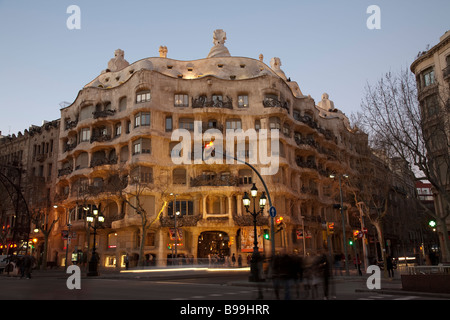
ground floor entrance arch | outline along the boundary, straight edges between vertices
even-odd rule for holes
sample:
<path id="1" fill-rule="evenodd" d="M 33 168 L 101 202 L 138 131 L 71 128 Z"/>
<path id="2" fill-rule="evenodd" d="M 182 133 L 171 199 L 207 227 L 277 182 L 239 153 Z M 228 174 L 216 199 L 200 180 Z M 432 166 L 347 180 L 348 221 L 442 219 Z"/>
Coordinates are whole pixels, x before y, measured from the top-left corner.
<path id="1" fill-rule="evenodd" d="M 230 252 L 229 243 L 230 239 L 228 234 L 224 232 L 220 231 L 207 231 L 201 233 L 198 238 L 198 252 L 197 257 L 199 262 L 203 261 L 211 263 L 218 260 L 219 262 L 224 260 L 230 256 Z"/>

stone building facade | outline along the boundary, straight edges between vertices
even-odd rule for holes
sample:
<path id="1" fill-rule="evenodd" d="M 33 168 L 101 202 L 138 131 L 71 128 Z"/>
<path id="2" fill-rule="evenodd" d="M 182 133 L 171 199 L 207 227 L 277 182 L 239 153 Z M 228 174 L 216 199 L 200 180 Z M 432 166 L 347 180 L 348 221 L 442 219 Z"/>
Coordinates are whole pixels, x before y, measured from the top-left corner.
<path id="1" fill-rule="evenodd" d="M 443 189 L 447 189 L 447 194 L 450 187 L 450 151 L 449 147 L 450 135 L 450 119 L 449 115 L 450 97 L 450 30 L 441 36 L 439 42 L 428 50 L 420 53 L 412 64 L 410 68 L 416 77 L 419 101 L 421 110 L 421 124 L 427 147 L 427 155 L 429 159 L 430 166 L 434 168 L 439 184 Z M 438 217 L 448 217 L 445 219 L 437 219 L 441 248 L 450 248 L 450 218 L 447 213 L 449 204 L 449 200 L 444 195 L 433 187 L 436 213 Z M 443 257 L 444 261 L 450 261 L 450 252 L 443 250 Z"/>
<path id="2" fill-rule="evenodd" d="M 264 188 L 255 173 L 245 164 L 208 164 L 203 161 L 178 165 L 171 159 L 171 151 L 178 142 L 171 139 L 175 129 L 184 129 L 192 133 L 215 129 L 224 135 L 227 129 L 279 130 L 279 171 L 275 174 L 264 177 L 278 215 L 283 217 L 284 229 L 275 234 L 275 249 L 313 253 L 327 247 L 327 237 L 323 235 L 323 224 L 328 220 L 340 225 L 336 210 L 332 206 L 338 193 L 336 182 L 328 178 L 331 172 L 354 174 L 358 156 L 359 133 L 353 132 L 345 115 L 336 108 L 325 93 L 317 106 L 311 97 L 303 95 L 297 83 L 288 79 L 281 69 L 280 59 L 273 58 L 269 66 L 264 63 L 262 56 L 258 59 L 231 56 L 224 44 L 226 34 L 219 30 L 214 33 L 214 44 L 207 58 L 193 61 L 180 61 L 167 58 L 167 48 L 161 46 L 160 57 L 142 59 L 130 65 L 124 58 L 123 51 L 118 50 L 105 71 L 82 89 L 73 103 L 61 111 L 59 170 L 56 187 L 58 198 L 72 215 L 72 228 L 77 234 L 71 245 L 82 249 L 88 244 L 82 207 L 86 205 L 102 206 L 106 221 L 106 228 L 99 230 L 98 249 L 104 265 L 122 264 L 124 254 L 136 257 L 139 253 L 142 228 L 138 213 L 120 197 L 106 190 L 112 171 L 127 179 L 126 196 L 145 203 L 149 217 L 156 217 L 161 209 L 165 205 L 158 222 L 151 225 L 145 236 L 145 260 L 155 259 L 163 265 L 172 254 L 175 238 L 173 212 L 182 211 L 177 220 L 177 254 L 189 258 L 208 259 L 208 255 L 245 256 L 252 250 L 252 219 L 242 206 L 242 196 L 255 184 L 261 192 Z M 259 221 L 259 248 L 269 253 L 271 243 L 260 236 L 269 226 L 268 206 Z M 342 250 L 342 238 L 336 233 L 331 240 L 336 251 Z M 139 186 L 146 185 L 145 192 L 135 194 Z M 260 171 L 264 165 L 257 163 L 255 167 Z"/>
<path id="3" fill-rule="evenodd" d="M 44 237 L 42 231 L 34 232 L 34 228 L 45 230 L 55 217 L 55 213 L 53 209 L 57 171 L 57 160 L 59 140 L 59 120 L 45 121 L 41 126 L 33 125 L 21 133 L 5 136 L 0 136 L 0 192 L 1 196 L 0 215 L 1 234 L 0 251 L 5 254 L 25 249 L 31 245 L 36 246 L 32 252 L 38 257 L 42 256 L 44 249 Z M 28 243 L 30 238 L 35 238 L 38 242 L 34 244 Z M 66 224 L 61 224 L 61 228 Z"/>

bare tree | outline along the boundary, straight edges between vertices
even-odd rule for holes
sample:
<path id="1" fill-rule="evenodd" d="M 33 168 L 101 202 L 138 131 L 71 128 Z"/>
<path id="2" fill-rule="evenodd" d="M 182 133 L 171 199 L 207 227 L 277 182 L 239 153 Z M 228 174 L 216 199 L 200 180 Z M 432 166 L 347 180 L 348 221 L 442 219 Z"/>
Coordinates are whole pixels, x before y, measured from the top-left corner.
<path id="1" fill-rule="evenodd" d="M 378 238 L 381 248 L 382 257 L 385 271 L 387 270 L 386 251 L 384 236 L 384 230 L 383 226 L 387 217 L 390 212 L 390 195 L 392 184 L 392 175 L 390 170 L 384 161 L 376 156 L 367 148 L 364 155 L 360 160 L 360 166 L 365 167 L 356 176 L 348 179 L 349 186 L 348 191 L 353 198 L 354 204 L 358 211 L 361 219 L 364 217 L 368 219 L 371 224 L 376 228 Z"/>
<path id="2" fill-rule="evenodd" d="M 166 180 L 164 175 L 160 175 L 160 178 L 154 180 L 152 171 L 147 171 L 141 167 L 132 168 L 130 175 L 120 175 L 121 170 L 111 171 L 108 180 L 108 186 L 106 191 L 112 195 L 119 198 L 129 206 L 140 218 L 140 241 L 138 266 L 144 265 L 144 252 L 146 236 L 149 229 L 154 226 L 161 216 L 167 206 L 169 197 L 168 189 L 169 185 Z M 158 195 L 161 203 L 155 203 L 155 208 L 159 208 L 152 212 L 151 207 L 148 202 L 148 196 Z M 155 201 L 159 198 L 155 196 Z"/>
<path id="3" fill-rule="evenodd" d="M 386 150 L 388 157 L 399 157 L 411 165 L 417 180 L 429 181 L 442 201 L 442 210 L 436 210 L 436 214 L 424 207 L 428 212 L 432 216 L 437 220 L 443 235 L 443 253 L 444 259 L 450 259 L 450 242 L 447 235 L 446 219 L 450 216 L 450 207 L 449 176 L 450 155 L 449 150 L 450 135 L 447 122 L 449 105 L 447 100 L 440 90 L 436 90 L 433 100 L 427 99 L 422 99 L 422 107 L 419 103 L 415 77 L 408 70 L 403 70 L 396 74 L 388 73 L 374 85 L 366 85 L 365 94 L 361 104 L 362 112 L 358 116 L 362 129 L 369 134 L 371 145 L 376 148 Z M 430 115 L 431 105 L 435 109 Z"/>
<path id="4" fill-rule="evenodd" d="M 31 221 L 40 231 L 44 237 L 44 251 L 42 256 L 42 260 L 41 269 L 46 269 L 47 265 L 48 247 L 48 240 L 54 226 L 59 219 L 59 218 L 54 219 L 49 223 L 49 207 L 42 209 L 33 209 L 31 213 Z"/>

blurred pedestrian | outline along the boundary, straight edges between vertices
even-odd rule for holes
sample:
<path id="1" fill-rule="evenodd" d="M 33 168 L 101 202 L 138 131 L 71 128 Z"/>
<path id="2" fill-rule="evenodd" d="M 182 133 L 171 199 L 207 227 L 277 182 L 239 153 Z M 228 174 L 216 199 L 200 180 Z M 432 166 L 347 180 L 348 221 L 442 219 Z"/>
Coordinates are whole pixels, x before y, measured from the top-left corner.
<path id="1" fill-rule="evenodd" d="M 124 260 L 126 269 L 127 271 L 129 268 L 129 258 L 128 253 L 127 253 Z"/>
<path id="2" fill-rule="evenodd" d="M 31 279 L 31 276 L 33 264 L 33 260 L 31 256 L 27 254 L 23 258 L 23 272 L 21 277 L 23 277 L 23 275 L 25 275 L 27 279 Z"/>
<path id="3" fill-rule="evenodd" d="M 355 268 L 357 268 L 358 272 L 359 275 L 362 276 L 361 265 L 361 261 L 359 257 L 359 255 L 358 253 L 354 259 Z"/>
<path id="4" fill-rule="evenodd" d="M 393 260 L 391 256 L 389 255 L 386 257 L 387 265 L 388 276 L 393 278 L 394 276 L 393 264 Z"/>
<path id="5" fill-rule="evenodd" d="M 327 254 L 323 254 L 319 256 L 318 265 L 319 272 L 322 277 L 324 298 L 325 300 L 329 299 L 329 289 L 330 269 L 330 264 L 326 255 Z"/>

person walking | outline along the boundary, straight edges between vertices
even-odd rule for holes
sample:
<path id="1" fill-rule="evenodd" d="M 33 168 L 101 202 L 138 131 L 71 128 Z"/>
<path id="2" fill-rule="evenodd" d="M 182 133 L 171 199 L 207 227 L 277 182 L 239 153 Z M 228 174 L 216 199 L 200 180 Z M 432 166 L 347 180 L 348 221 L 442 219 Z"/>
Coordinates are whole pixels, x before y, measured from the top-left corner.
<path id="1" fill-rule="evenodd" d="M 393 262 L 392 258 L 389 254 L 386 258 L 387 265 L 387 269 L 389 278 L 394 277 Z"/>
<path id="2" fill-rule="evenodd" d="M 129 268 L 129 258 L 128 253 L 127 253 L 124 260 L 126 269 L 127 271 Z"/>
<path id="3" fill-rule="evenodd" d="M 32 257 L 27 254 L 27 255 L 24 256 L 23 261 L 23 272 L 22 276 L 25 275 L 27 279 L 31 279 L 31 275 L 32 271 L 33 263 Z"/>

